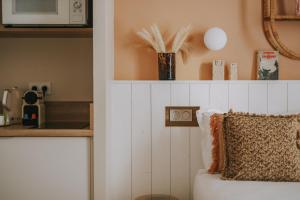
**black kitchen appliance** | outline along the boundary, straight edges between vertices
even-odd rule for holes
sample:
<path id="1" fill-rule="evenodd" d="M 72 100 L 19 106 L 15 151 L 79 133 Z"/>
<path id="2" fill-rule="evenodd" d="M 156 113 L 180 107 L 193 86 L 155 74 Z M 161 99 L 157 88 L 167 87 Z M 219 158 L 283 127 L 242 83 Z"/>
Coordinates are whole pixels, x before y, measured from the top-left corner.
<path id="1" fill-rule="evenodd" d="M 29 90 L 24 93 L 23 97 L 22 114 L 22 121 L 24 126 L 29 126 L 38 127 L 45 123 L 45 111 L 44 96 L 42 92 L 34 90 Z"/>

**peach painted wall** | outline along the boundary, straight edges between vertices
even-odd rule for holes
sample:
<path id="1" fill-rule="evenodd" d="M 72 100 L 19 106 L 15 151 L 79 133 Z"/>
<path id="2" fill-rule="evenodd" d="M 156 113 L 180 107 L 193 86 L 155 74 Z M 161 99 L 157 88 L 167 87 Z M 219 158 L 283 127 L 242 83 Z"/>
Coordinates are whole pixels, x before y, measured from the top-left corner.
<path id="1" fill-rule="evenodd" d="M 144 27 L 148 27 L 153 23 L 157 23 L 163 32 L 173 33 L 183 26 L 190 24 L 193 26 L 193 32 L 189 40 L 192 49 L 188 62 L 184 65 L 181 58 L 177 56 L 177 70 L 176 75 L 178 80 L 211 80 L 211 63 L 213 59 L 225 59 L 227 63 L 236 62 L 239 64 L 239 79 L 243 80 L 256 79 L 256 50 L 270 50 L 271 48 L 264 35 L 262 27 L 262 0 L 115 0 L 115 79 L 120 80 L 153 80 L 157 79 L 157 59 L 155 53 L 144 48 L 140 39 L 136 37 L 135 32 Z M 209 28 L 216 26 L 221 27 L 227 32 L 229 39 L 227 46 L 222 50 L 218 52 L 208 51 L 203 44 L 203 34 Z M 284 42 L 294 50 L 300 52 L 300 22 L 278 22 L 279 32 Z M 280 56 L 280 79 L 300 79 L 300 61 L 293 60 Z M 282 7 L 281 12 L 286 12 L 293 13 L 294 0 L 278 0 Z"/>

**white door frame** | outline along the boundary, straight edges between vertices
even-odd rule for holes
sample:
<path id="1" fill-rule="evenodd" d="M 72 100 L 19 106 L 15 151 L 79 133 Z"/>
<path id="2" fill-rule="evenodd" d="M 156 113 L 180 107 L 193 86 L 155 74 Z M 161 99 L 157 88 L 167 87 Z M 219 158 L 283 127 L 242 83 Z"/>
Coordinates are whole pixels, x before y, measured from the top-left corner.
<path id="1" fill-rule="evenodd" d="M 108 171 L 109 167 L 107 162 L 109 134 L 109 128 L 110 98 L 110 81 L 113 80 L 114 70 L 114 0 L 94 0 L 93 11 L 94 15 L 93 19 L 94 29 L 93 35 L 94 61 L 93 73 L 94 77 L 94 121 L 95 119 L 94 128 L 94 136 L 93 140 L 94 144 L 93 164 L 94 172 L 93 177 L 94 179 L 92 189 L 92 199 L 97 200 L 108 200 L 108 194 Z"/>

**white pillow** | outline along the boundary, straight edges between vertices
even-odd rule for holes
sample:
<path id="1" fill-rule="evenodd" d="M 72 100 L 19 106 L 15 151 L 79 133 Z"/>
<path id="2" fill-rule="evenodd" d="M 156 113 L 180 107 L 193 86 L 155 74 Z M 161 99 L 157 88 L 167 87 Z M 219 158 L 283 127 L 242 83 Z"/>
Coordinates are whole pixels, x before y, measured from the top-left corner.
<path id="1" fill-rule="evenodd" d="M 208 109 L 206 110 L 201 110 L 197 111 L 197 118 L 201 133 L 202 136 L 201 141 L 201 151 L 204 167 L 207 171 L 209 169 L 212 163 L 212 149 L 213 149 L 212 145 L 212 141 L 213 139 L 211 133 L 210 121 L 210 117 L 214 114 L 218 113 L 219 114 L 224 113 L 220 111 L 215 109 Z"/>

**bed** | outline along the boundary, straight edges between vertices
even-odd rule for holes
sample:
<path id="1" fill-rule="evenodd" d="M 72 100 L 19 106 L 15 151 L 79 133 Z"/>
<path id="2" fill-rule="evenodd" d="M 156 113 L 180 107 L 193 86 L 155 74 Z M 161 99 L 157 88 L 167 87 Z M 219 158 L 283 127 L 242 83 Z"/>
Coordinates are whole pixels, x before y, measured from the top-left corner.
<path id="1" fill-rule="evenodd" d="M 194 200 L 300 200 L 300 183 L 284 182 L 259 182 L 237 181 L 227 181 L 221 180 L 219 174 L 210 174 L 206 173 L 206 170 L 200 170 L 195 178 L 194 187 Z"/>

